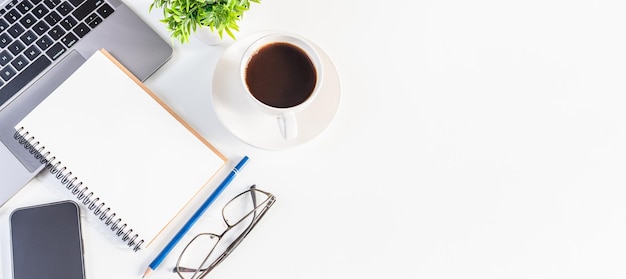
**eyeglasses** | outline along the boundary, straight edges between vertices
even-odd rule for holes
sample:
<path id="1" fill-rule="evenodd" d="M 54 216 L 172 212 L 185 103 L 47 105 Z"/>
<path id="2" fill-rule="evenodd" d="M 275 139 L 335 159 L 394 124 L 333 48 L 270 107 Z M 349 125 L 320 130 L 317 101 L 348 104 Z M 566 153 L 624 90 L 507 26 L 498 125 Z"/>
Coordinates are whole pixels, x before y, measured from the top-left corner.
<path id="1" fill-rule="evenodd" d="M 232 253 L 232 252 L 243 240 L 257 224 L 276 200 L 273 194 L 257 189 L 254 184 L 249 189 L 239 194 L 225 204 L 222 210 L 222 217 L 227 227 L 221 234 L 207 233 L 203 233 L 199 234 L 192 239 L 183 250 L 173 270 L 183 279 L 196 279 L 205 278 L 207 274 Z"/>

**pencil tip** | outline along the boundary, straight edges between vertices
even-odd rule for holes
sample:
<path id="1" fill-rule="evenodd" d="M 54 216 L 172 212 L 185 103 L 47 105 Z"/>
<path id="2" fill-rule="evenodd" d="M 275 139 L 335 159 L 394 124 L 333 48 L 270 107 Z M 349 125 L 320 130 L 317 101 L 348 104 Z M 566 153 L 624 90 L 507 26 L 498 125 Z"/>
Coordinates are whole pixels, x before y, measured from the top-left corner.
<path id="1" fill-rule="evenodd" d="M 142 277 L 142 279 L 147 277 L 152 271 L 152 270 L 149 266 L 144 273 Z"/>

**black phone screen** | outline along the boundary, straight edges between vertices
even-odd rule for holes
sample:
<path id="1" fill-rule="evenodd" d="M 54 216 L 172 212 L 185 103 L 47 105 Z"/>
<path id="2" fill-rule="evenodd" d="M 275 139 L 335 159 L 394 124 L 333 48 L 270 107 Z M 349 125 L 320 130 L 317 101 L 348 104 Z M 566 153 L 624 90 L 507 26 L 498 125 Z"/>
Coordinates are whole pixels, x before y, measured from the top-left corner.
<path id="1" fill-rule="evenodd" d="M 13 211 L 10 218 L 13 267 L 13 273 L 14 279 L 30 279 L 35 278 L 58 279 L 84 279 L 84 273 L 82 239 L 80 224 L 80 213 L 77 203 L 70 201 L 60 201 L 62 202 L 51 203 L 20 208 Z"/>

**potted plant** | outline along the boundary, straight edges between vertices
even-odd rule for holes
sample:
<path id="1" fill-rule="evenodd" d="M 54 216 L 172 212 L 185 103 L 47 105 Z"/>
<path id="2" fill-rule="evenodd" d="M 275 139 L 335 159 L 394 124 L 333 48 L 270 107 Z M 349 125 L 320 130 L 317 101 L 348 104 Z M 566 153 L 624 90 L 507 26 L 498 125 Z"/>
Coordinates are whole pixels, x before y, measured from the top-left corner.
<path id="1" fill-rule="evenodd" d="M 260 3 L 260 0 L 155 0 L 150 6 L 150 11 L 154 8 L 161 8 L 165 17 L 160 21 L 166 24 L 172 38 L 179 40 L 182 43 L 188 42 L 189 36 L 193 33 L 202 28 L 209 28 L 211 32 L 216 33 L 222 40 L 224 31 L 230 37 L 235 39 L 234 31 L 239 31 L 238 21 L 241 20 L 243 15 L 250 7 L 250 2 Z"/>

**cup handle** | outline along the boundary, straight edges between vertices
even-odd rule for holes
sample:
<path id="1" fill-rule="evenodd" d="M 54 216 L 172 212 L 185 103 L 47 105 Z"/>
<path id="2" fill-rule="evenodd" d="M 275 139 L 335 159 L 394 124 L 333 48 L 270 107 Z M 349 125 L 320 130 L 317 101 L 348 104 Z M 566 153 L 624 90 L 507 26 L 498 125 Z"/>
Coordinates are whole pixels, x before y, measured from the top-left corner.
<path id="1" fill-rule="evenodd" d="M 298 133 L 296 117 L 294 112 L 287 112 L 289 113 L 284 113 L 278 116 L 277 118 L 279 127 L 281 134 L 285 140 L 290 140 L 296 138 Z"/>

